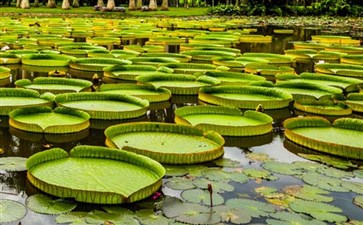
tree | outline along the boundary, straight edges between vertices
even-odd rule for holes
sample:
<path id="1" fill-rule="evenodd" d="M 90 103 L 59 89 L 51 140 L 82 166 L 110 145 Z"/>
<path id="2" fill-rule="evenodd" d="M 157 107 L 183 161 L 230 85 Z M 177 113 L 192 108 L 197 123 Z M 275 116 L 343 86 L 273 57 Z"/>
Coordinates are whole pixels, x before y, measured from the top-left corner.
<path id="1" fill-rule="evenodd" d="M 62 9 L 67 10 L 71 9 L 70 8 L 70 4 L 69 0 L 63 0 L 62 5 Z"/>
<path id="2" fill-rule="evenodd" d="M 40 5 L 39 0 L 35 0 L 34 3 L 34 7 L 39 7 Z"/>
<path id="3" fill-rule="evenodd" d="M 73 0 L 72 7 L 74 8 L 78 8 L 79 6 L 79 1 L 77 0 Z"/>
<path id="4" fill-rule="evenodd" d="M 162 0 L 161 10 L 165 11 L 168 10 L 168 0 Z"/>
<path id="5" fill-rule="evenodd" d="M 55 0 L 48 0 L 47 7 L 50 8 L 55 8 L 56 7 L 56 3 Z"/>
<path id="6" fill-rule="evenodd" d="M 19 8 L 21 4 L 21 0 L 16 0 L 16 7 Z"/>
<path id="7" fill-rule="evenodd" d="M 156 0 L 150 0 L 149 6 L 149 10 L 153 10 L 151 11 L 157 10 L 157 4 Z"/>
<path id="8" fill-rule="evenodd" d="M 113 10 L 115 7 L 115 1 L 113 0 L 108 0 L 107 2 L 107 6 L 106 6 L 109 10 Z"/>
<path id="9" fill-rule="evenodd" d="M 136 10 L 137 8 L 136 7 L 135 0 L 131 0 L 129 1 L 129 5 L 128 9 L 131 10 Z"/>
<path id="10" fill-rule="evenodd" d="M 30 8 L 29 1 L 30 0 L 21 0 L 21 5 L 20 5 L 22 9 L 29 9 Z"/>
<path id="11" fill-rule="evenodd" d="M 141 9 L 142 5 L 142 0 L 136 0 L 136 9 Z"/>
<path id="12" fill-rule="evenodd" d="M 104 7 L 104 3 L 103 0 L 98 0 L 97 3 L 98 6 L 103 7 Z"/>

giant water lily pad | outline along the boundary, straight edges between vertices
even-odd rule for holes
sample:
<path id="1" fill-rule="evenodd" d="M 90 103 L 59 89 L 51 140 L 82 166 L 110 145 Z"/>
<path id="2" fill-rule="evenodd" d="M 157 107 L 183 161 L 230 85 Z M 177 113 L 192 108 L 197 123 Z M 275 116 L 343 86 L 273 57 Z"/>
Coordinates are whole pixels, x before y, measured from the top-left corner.
<path id="1" fill-rule="evenodd" d="M 49 92 L 56 94 L 68 92 L 74 92 L 89 91 L 91 90 L 92 82 L 90 81 L 78 79 L 49 77 L 38 77 L 31 81 L 29 79 L 25 79 L 17 80 L 15 83 L 16 86 L 19 87 L 35 90 L 39 91 L 40 93 Z"/>
<path id="2" fill-rule="evenodd" d="M 18 202 L 12 200 L 6 199 L 0 199 L 0 223 L 6 223 L 11 222 L 22 219 L 27 213 L 27 211 L 26 207 L 22 204 Z"/>
<path id="3" fill-rule="evenodd" d="M 223 148 L 224 140 L 220 135 L 213 131 L 209 131 L 205 133 L 201 130 L 190 126 L 150 122 L 140 122 L 138 123 L 129 123 L 112 126 L 105 130 L 106 140 L 106 145 L 112 147 L 123 149 L 148 156 L 160 162 L 172 164 L 190 164 L 208 161 L 212 160 L 221 156 L 224 152 Z"/>
<path id="4" fill-rule="evenodd" d="M 37 194 L 31 196 L 27 198 L 26 203 L 27 207 L 31 210 L 38 213 L 44 214 L 48 214 L 53 215 L 66 213 L 72 211 L 77 205 L 75 202 L 67 201 L 63 199 L 52 199 L 52 198 L 42 194 Z"/>
<path id="5" fill-rule="evenodd" d="M 343 222 L 347 220 L 348 219 L 344 216 L 336 213 L 341 213 L 342 211 L 341 209 L 329 204 L 310 201 L 300 200 L 301 199 L 296 199 L 290 204 L 290 208 L 294 211 L 300 213 L 305 213 L 310 215 L 314 218 L 320 220 L 330 222 L 332 223 L 337 222 Z"/>
<path id="6" fill-rule="evenodd" d="M 26 169 L 25 165 L 27 158 L 21 157 L 2 157 L 0 161 L 0 170 L 11 171 L 25 171 Z"/>
<path id="7" fill-rule="evenodd" d="M 30 108 L 16 109 L 9 114 L 9 124 L 13 127 L 21 130 L 40 133 L 69 133 L 78 132 L 84 130 L 88 128 L 90 124 L 89 122 L 90 116 L 85 112 L 68 108 L 58 107 L 53 110 L 49 107 L 32 107 Z"/>
<path id="8" fill-rule="evenodd" d="M 8 115 L 12 110 L 20 108 L 38 106 L 52 106 L 53 104 L 54 97 L 53 95 L 51 99 L 50 96 L 45 94 L 41 96 L 37 91 L 33 90 L 28 90 L 20 88 L 1 88 L 0 91 L 0 103 L 1 101 L 0 110 L 0 115 Z"/>
<path id="9" fill-rule="evenodd" d="M 270 88 L 261 87 L 243 86 L 218 86 L 214 87 L 205 87 L 201 88 L 198 97 L 199 100 L 212 104 L 230 107 L 233 107 L 247 109 L 255 109 L 260 103 L 266 109 L 277 109 L 287 107 L 292 99 L 292 95 L 287 93 Z"/>
<path id="10" fill-rule="evenodd" d="M 347 99 L 343 102 L 346 104 L 350 107 L 353 109 L 351 110 L 362 113 L 363 111 L 363 93 L 350 93 L 349 95 L 348 93 Z"/>
<path id="11" fill-rule="evenodd" d="M 304 117 L 302 118 L 291 118 L 284 121 L 285 132 L 285 136 L 292 141 L 309 148 L 331 154 L 357 159 L 363 159 L 363 143 L 361 140 L 363 133 L 363 120 L 361 119 L 343 118 L 335 120 L 333 124 L 321 117 Z"/>
<path id="12" fill-rule="evenodd" d="M 65 198 L 72 197 L 81 202 L 112 204 L 117 204 L 125 202 L 133 202 L 148 197 L 160 187 L 161 183 L 161 179 L 165 173 L 165 169 L 157 162 L 148 158 L 132 153 L 103 147 L 89 146 L 76 146 L 69 154 L 61 149 L 57 148 L 37 153 L 29 158 L 27 162 L 28 174 L 29 181 L 36 187 L 45 192 L 56 196 Z"/>
<path id="13" fill-rule="evenodd" d="M 68 93 L 66 94 L 60 94 L 56 96 L 56 100 L 57 104 L 64 107 L 69 108 L 77 109 L 85 111 L 90 114 L 92 119 L 123 119 L 136 118 L 141 116 L 145 114 L 148 106 L 149 106 L 149 102 L 146 100 L 131 96 L 111 93 Z"/>
<path id="14" fill-rule="evenodd" d="M 175 122 L 179 124 L 185 124 L 197 127 L 205 131 L 214 130 L 222 135 L 233 136 L 249 136 L 266 134 L 272 131 L 272 123 L 273 119 L 268 115 L 258 112 L 249 110 L 243 113 L 238 109 L 219 106 L 186 106 L 175 110 Z"/>

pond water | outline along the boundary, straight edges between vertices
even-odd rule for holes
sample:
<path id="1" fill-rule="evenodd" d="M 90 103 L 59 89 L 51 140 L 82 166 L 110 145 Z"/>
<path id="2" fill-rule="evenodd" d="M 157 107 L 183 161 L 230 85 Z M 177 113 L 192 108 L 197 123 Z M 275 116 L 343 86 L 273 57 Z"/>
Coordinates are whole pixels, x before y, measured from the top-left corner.
<path id="1" fill-rule="evenodd" d="M 263 153 L 279 162 L 308 161 L 298 155 L 301 153 L 320 154 L 285 140 L 281 123 L 286 119 L 303 113 L 285 108 L 280 110 L 272 110 L 265 112 L 274 118 L 274 131 L 270 134 L 254 137 L 227 137 L 226 142 L 224 158 L 238 161 L 240 168 L 260 168 L 261 160 L 252 160 L 246 157 L 249 153 Z M 1 157 L 13 156 L 28 157 L 50 147 L 60 147 L 68 151 L 75 146 L 83 144 L 104 146 L 105 138 L 104 129 L 110 125 L 136 120 L 120 121 L 104 121 L 92 120 L 90 129 L 77 134 L 57 135 L 46 135 L 24 132 L 9 127 L 8 117 L 0 117 L 0 146 L 5 152 Z M 283 53 L 283 50 L 292 48 L 291 41 L 301 41 L 310 40 L 311 35 L 322 33 L 322 30 L 295 28 L 294 34 L 272 34 L 272 43 L 241 44 L 237 47 L 243 52 L 262 52 Z M 41 192 L 26 181 L 26 172 L 15 172 L 7 173 L 3 171 L 0 174 L 0 190 L 1 198 L 12 199 L 24 203 L 27 196 Z M 248 196 L 253 199 L 265 201 L 263 197 L 254 191 L 256 187 L 267 186 L 279 189 L 289 185 L 303 184 L 301 179 L 292 176 L 273 174 L 280 179 L 273 181 L 258 179 L 251 179 L 245 184 L 232 183 L 235 188 L 233 192 L 223 194 L 225 199 L 234 198 L 240 196 Z M 138 121 L 153 121 L 173 123 L 175 109 L 183 106 L 201 104 L 196 97 L 173 96 L 170 102 L 154 106 L 154 110 L 149 110 L 146 116 L 136 119 Z M 350 220 L 363 220 L 363 210 L 352 203 L 352 199 L 358 194 L 351 192 L 340 193 L 332 191 L 329 195 L 334 197 L 333 205 L 338 206 Z M 12 82 L 19 79 L 24 78 L 31 79 L 38 76 L 46 76 L 50 68 L 42 68 L 43 71 L 18 65 L 10 67 L 12 71 Z M 54 220 L 55 216 L 41 215 L 28 210 L 26 217 L 21 220 L 21 225 L 31 225 L 56 224 Z M 95 72 L 81 72 L 65 69 L 72 77 L 89 79 Z M 313 64 L 298 64 L 294 66 L 298 73 L 305 71 L 313 72 Z M 101 209 L 99 205 L 80 204 L 77 209 L 88 211 L 95 209 Z M 166 195 L 178 196 L 181 192 L 170 189 L 163 185 L 162 192 Z M 253 219 L 250 223 L 265 223 L 266 218 Z M 269 34 L 272 30 L 259 28 L 258 33 Z M 126 206 L 133 209 L 139 207 L 137 203 Z M 174 46 L 170 48 L 170 52 L 179 50 Z M 351 116 L 362 118 L 362 115 L 355 114 Z M 362 166 L 363 162 L 352 162 Z M 205 164 L 207 166 L 216 166 L 212 163 Z M 141 202 L 141 204 L 149 202 L 149 199 Z M 363 181 L 358 178 L 354 179 L 359 182 Z M 164 179 L 165 184 L 170 177 Z M 11 82 L 8 86 L 14 86 Z M 18 224 L 18 221 L 10 224 Z M 336 118 L 327 118 L 331 120 Z"/>

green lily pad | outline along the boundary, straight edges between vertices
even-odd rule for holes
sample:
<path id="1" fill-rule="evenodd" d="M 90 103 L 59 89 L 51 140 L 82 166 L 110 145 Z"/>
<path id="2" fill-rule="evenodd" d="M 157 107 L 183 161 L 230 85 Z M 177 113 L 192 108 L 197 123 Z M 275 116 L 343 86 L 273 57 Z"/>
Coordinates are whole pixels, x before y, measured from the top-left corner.
<path id="1" fill-rule="evenodd" d="M 330 191 L 343 192 L 348 192 L 349 190 L 348 188 L 342 187 L 342 181 L 339 179 L 322 175 L 322 174 L 312 172 L 304 174 L 302 178 L 304 182 L 316 187 L 326 190 Z"/>
<path id="2" fill-rule="evenodd" d="M 354 170 L 353 173 L 356 177 L 363 179 L 363 169 L 359 169 L 361 170 Z"/>
<path id="3" fill-rule="evenodd" d="M 136 214 L 132 211 L 126 208 L 122 207 L 119 205 L 111 205 L 109 206 L 104 206 L 102 207 L 106 212 L 111 213 L 119 213 L 117 214 L 132 216 Z"/>
<path id="4" fill-rule="evenodd" d="M 22 204 L 18 202 L 12 200 L 6 199 L 0 199 L 0 223 L 6 223 L 16 221 L 21 219 L 27 214 L 27 210 L 25 206 Z"/>
<path id="5" fill-rule="evenodd" d="M 352 172 L 343 171 L 338 169 L 325 167 L 321 167 L 316 170 L 316 172 L 323 174 L 330 177 L 339 178 L 349 178 L 355 176 L 352 173 Z"/>
<path id="6" fill-rule="evenodd" d="M 25 171 L 27 170 L 25 164 L 27 158 L 19 157 L 2 157 L 0 161 L 0 170 L 11 171 Z"/>
<path id="7" fill-rule="evenodd" d="M 363 194 L 363 183 L 354 182 L 352 181 L 345 181 L 343 180 L 341 184 L 343 188 L 345 188 L 349 190 L 358 194 Z"/>
<path id="8" fill-rule="evenodd" d="M 73 225 L 80 224 L 86 224 L 85 218 L 90 214 L 88 212 L 72 211 L 74 212 L 65 213 L 67 214 L 62 214 L 56 217 L 55 219 L 56 223 L 61 224 L 65 223 L 69 223 Z"/>
<path id="9" fill-rule="evenodd" d="M 220 215 L 222 222 L 230 223 L 235 224 L 247 224 L 253 219 L 242 209 L 237 208 L 233 208 L 226 206 L 218 206 L 213 209 L 217 212 L 216 213 Z"/>
<path id="10" fill-rule="evenodd" d="M 192 203 L 200 203 L 204 205 L 210 206 L 210 195 L 208 191 L 206 190 L 197 189 L 193 189 L 191 190 L 186 190 L 181 193 L 181 197 L 185 200 Z M 214 205 L 220 205 L 224 203 L 224 199 L 220 194 L 213 192 L 212 197 L 213 206 Z"/>
<path id="11" fill-rule="evenodd" d="M 267 219 L 266 222 L 271 225 L 326 225 L 326 223 L 321 221 L 315 220 L 303 215 L 294 213 L 292 212 L 277 212 L 270 214 L 270 216 L 275 219 Z"/>
<path id="12" fill-rule="evenodd" d="M 106 220 L 109 223 L 116 225 L 122 225 L 126 224 L 131 225 L 137 225 L 141 224 L 132 216 L 119 214 L 120 213 L 111 213 L 95 210 L 97 211 L 93 211 L 86 217 L 86 221 L 87 223 L 98 224 L 105 224 Z"/>
<path id="13" fill-rule="evenodd" d="M 293 185 L 291 186 L 287 186 L 283 188 L 284 192 L 297 198 L 298 198 L 311 201 L 324 202 L 331 202 L 333 201 L 333 197 L 327 196 L 323 196 L 330 193 L 329 192 L 325 190 L 313 186 L 307 185 L 301 186 L 297 185 Z"/>
<path id="14" fill-rule="evenodd" d="M 299 213 L 303 213 L 311 215 L 312 217 L 316 219 L 333 223 L 338 222 L 343 222 L 347 220 L 346 216 L 338 214 L 336 213 L 340 213 L 343 211 L 339 208 L 325 203 L 314 202 L 312 201 L 308 201 L 297 199 L 296 199 L 290 204 L 290 208 L 294 211 Z"/>
<path id="15" fill-rule="evenodd" d="M 31 196 L 26 199 L 26 206 L 31 210 L 38 213 L 45 214 L 54 215 L 66 213 L 71 211 L 76 208 L 77 204 L 74 202 L 69 201 L 62 199 L 52 199 L 51 197 L 41 194 L 37 194 Z"/>
<path id="16" fill-rule="evenodd" d="M 175 219 L 177 221 L 192 224 L 212 224 L 220 222 L 221 219 L 219 215 L 215 213 L 214 209 L 204 206 L 198 204 L 190 203 L 184 203 L 176 198 L 170 197 L 165 199 L 162 209 L 166 217 Z"/>
<path id="17" fill-rule="evenodd" d="M 362 208 L 363 208 L 363 195 L 358 195 L 360 196 L 356 196 L 353 200 L 353 203 Z"/>
<path id="18" fill-rule="evenodd" d="M 300 175 L 303 173 L 300 171 L 295 169 L 297 167 L 290 163 L 283 162 L 267 161 L 260 165 L 263 167 L 263 168 L 272 172 L 273 172 L 286 175 Z"/>
<path id="19" fill-rule="evenodd" d="M 208 188 L 208 184 L 211 184 L 212 186 L 213 192 L 219 193 L 230 192 L 234 191 L 235 187 L 231 185 L 224 181 L 212 181 L 205 178 L 198 178 L 193 181 L 193 184 L 198 188 L 202 189 L 206 189 Z"/>
<path id="20" fill-rule="evenodd" d="M 174 178 L 169 178 L 165 184 L 166 187 L 176 190 L 186 190 L 195 188 L 195 185 L 193 184 L 193 180 L 186 177 L 172 177 Z"/>
<path id="21" fill-rule="evenodd" d="M 241 172 L 236 172 L 238 171 L 232 172 L 226 172 L 219 168 L 209 168 L 202 171 L 202 175 L 208 179 L 212 180 L 213 181 L 234 181 L 238 183 L 244 183 L 248 182 L 249 178 L 244 174 Z"/>
<path id="22" fill-rule="evenodd" d="M 263 153 L 249 153 L 245 155 L 246 158 L 252 161 L 256 161 L 263 162 L 272 161 L 274 160 L 270 158 L 267 154 Z"/>
<path id="23" fill-rule="evenodd" d="M 241 162 L 230 159 L 226 158 L 223 158 L 215 160 L 212 162 L 218 166 L 223 167 L 228 167 L 235 168 L 240 167 L 240 163 Z"/>
<path id="24" fill-rule="evenodd" d="M 269 213 L 275 212 L 275 207 L 266 203 L 253 200 L 249 199 L 242 199 L 234 198 L 226 201 L 226 205 L 230 207 L 242 209 L 249 215 L 252 217 L 261 217 L 268 216 Z"/>
<path id="25" fill-rule="evenodd" d="M 324 167 L 325 166 L 314 162 L 300 161 L 296 161 L 291 164 L 296 168 L 294 169 L 302 172 L 302 173 L 315 171 L 319 168 Z"/>
<path id="26" fill-rule="evenodd" d="M 174 221 L 162 215 L 161 213 L 157 214 L 151 209 L 143 209 L 135 212 L 138 220 L 143 224 L 152 225 L 169 225 L 169 223 Z"/>
<path id="27" fill-rule="evenodd" d="M 262 169 L 256 169 L 248 168 L 243 170 L 243 173 L 249 177 L 254 178 L 252 179 L 257 179 L 274 180 L 278 180 L 278 177 L 272 175 L 269 171 Z"/>
<path id="28" fill-rule="evenodd" d="M 187 174 L 188 172 L 188 170 L 182 165 L 164 165 L 165 170 L 166 168 L 166 174 L 164 175 L 169 176 L 183 176 Z"/>
<path id="29" fill-rule="evenodd" d="M 350 161 L 345 159 L 341 159 L 339 158 L 326 155 L 320 155 L 310 154 L 298 153 L 298 155 L 306 159 L 307 159 L 319 162 L 324 164 L 330 166 L 337 168 L 342 169 L 356 168 L 357 166 Z"/>
<path id="30" fill-rule="evenodd" d="M 276 188 L 265 186 L 262 186 L 258 187 L 254 189 L 255 191 L 256 192 L 260 194 L 265 197 L 268 197 L 276 194 L 278 190 Z"/>

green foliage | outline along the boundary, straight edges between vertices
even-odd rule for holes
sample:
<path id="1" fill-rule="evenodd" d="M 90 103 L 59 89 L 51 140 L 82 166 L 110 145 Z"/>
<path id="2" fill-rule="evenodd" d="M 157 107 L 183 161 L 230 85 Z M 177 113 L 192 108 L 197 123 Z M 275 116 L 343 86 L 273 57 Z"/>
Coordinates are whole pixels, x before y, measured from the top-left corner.
<path id="1" fill-rule="evenodd" d="M 38 213 L 45 214 L 54 215 L 66 213 L 72 211 L 78 205 L 74 202 L 69 201 L 62 199 L 53 199 L 49 197 L 46 195 L 41 194 L 37 194 L 31 196 L 27 198 L 26 203 L 27 207 L 31 210 Z"/>
<path id="2" fill-rule="evenodd" d="M 22 219 L 27 213 L 27 211 L 26 207 L 22 204 L 18 202 L 12 200 L 4 199 L 0 199 L 0 223 L 6 223 Z"/>
<path id="3" fill-rule="evenodd" d="M 231 5 L 220 4 L 220 5 L 213 7 L 209 8 L 208 10 L 208 14 L 219 15 L 224 15 L 228 16 L 233 15 L 242 15 L 243 13 L 243 12 L 239 6 Z"/>

